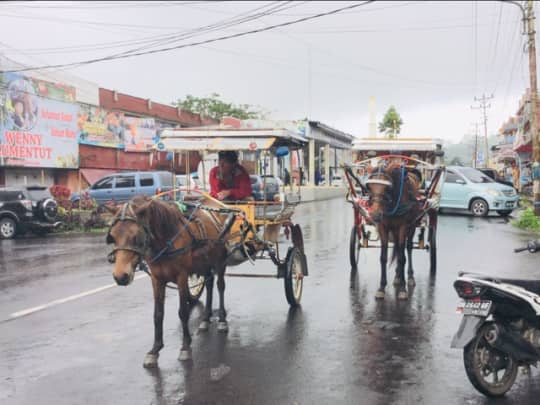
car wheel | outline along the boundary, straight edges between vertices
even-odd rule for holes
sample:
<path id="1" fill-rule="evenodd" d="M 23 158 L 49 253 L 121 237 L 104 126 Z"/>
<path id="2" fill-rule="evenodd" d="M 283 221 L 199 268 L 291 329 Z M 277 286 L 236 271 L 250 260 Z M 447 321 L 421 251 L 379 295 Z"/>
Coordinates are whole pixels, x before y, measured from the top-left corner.
<path id="1" fill-rule="evenodd" d="M 16 230 L 16 223 L 13 219 L 5 217 L 5 218 L 0 219 L 0 238 L 3 239 L 11 239 L 15 236 Z"/>
<path id="2" fill-rule="evenodd" d="M 474 216 L 483 217 L 487 216 L 489 209 L 488 205 L 486 201 L 478 198 L 479 199 L 475 199 L 471 202 L 470 209 L 471 212 Z"/>

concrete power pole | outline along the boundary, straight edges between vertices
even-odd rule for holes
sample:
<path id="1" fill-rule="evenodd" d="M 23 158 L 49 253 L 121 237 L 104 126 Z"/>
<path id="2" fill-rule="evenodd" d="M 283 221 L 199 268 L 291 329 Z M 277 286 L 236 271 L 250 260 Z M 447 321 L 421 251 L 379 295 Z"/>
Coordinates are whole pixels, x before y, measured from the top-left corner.
<path id="1" fill-rule="evenodd" d="M 472 167 L 475 168 L 476 168 L 477 163 L 478 143 L 478 123 L 473 123 L 474 127 L 475 125 L 474 140 L 473 156 L 472 163 Z"/>
<path id="2" fill-rule="evenodd" d="M 475 97 L 474 100 L 480 104 L 477 106 L 471 106 L 472 109 L 482 109 L 484 128 L 484 143 L 485 151 L 484 166 L 487 167 L 489 166 L 489 148 L 488 144 L 487 125 L 487 116 L 486 109 L 492 106 L 486 102 L 494 97 L 492 95 L 486 98 L 485 94 L 480 98 Z"/>
<path id="3" fill-rule="evenodd" d="M 525 32 L 528 37 L 529 66 L 531 107 L 530 110 L 530 128 L 532 148 L 532 173 L 533 183 L 534 205 L 534 212 L 536 216 L 540 216 L 540 143 L 538 131 L 537 108 L 537 78 L 536 55 L 535 34 L 534 19 L 535 21 L 534 8 L 534 0 L 528 0 L 525 7 L 517 1 L 503 1 L 517 6 L 520 8 L 525 26 Z"/>
<path id="4" fill-rule="evenodd" d="M 530 81 L 531 105 L 531 112 L 530 125 L 533 159 L 532 171 L 534 200 L 534 211 L 536 216 L 540 216 L 540 149 L 538 129 L 537 110 L 537 78 L 536 55 L 534 17 L 534 1 L 529 0 L 527 4 L 527 11 L 526 15 L 528 40 L 529 63 Z"/>

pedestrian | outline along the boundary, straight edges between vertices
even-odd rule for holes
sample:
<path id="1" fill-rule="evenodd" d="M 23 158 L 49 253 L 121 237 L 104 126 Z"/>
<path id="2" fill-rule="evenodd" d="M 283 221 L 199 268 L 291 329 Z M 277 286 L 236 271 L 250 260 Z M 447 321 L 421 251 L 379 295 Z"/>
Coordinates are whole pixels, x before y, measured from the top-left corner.
<path id="1" fill-rule="evenodd" d="M 520 188 L 520 179 L 519 168 L 515 161 L 513 161 L 512 164 L 512 178 L 514 186 L 514 187 L 518 192 Z"/>
<path id="2" fill-rule="evenodd" d="M 285 187 L 286 186 L 290 185 L 290 179 L 291 181 L 290 174 L 287 168 L 284 168 L 284 174 L 283 179 Z"/>

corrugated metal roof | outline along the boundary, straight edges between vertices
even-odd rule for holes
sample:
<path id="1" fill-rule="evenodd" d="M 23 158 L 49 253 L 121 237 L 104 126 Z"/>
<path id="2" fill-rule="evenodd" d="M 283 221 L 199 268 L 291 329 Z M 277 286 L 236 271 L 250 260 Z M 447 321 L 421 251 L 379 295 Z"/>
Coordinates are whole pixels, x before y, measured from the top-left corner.
<path id="1" fill-rule="evenodd" d="M 370 138 L 365 138 L 363 139 L 359 139 L 353 142 L 352 150 L 363 150 L 367 151 L 371 150 L 378 151 L 434 151 L 442 148 L 442 140 L 433 138 L 410 138 L 392 139 Z"/>

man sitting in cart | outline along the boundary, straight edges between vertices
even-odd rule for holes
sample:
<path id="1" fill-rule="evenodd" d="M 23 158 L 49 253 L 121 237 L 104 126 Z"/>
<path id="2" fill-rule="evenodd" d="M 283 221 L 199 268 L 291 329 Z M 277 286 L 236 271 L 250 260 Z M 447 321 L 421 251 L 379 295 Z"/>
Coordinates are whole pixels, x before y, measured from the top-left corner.
<path id="1" fill-rule="evenodd" d="M 236 151 L 220 151 L 218 155 L 218 166 L 212 168 L 209 174 L 210 190 L 210 195 L 219 200 L 226 200 L 233 201 L 246 200 L 251 198 L 252 190 L 249 175 L 244 167 L 238 163 L 238 155 Z"/>

